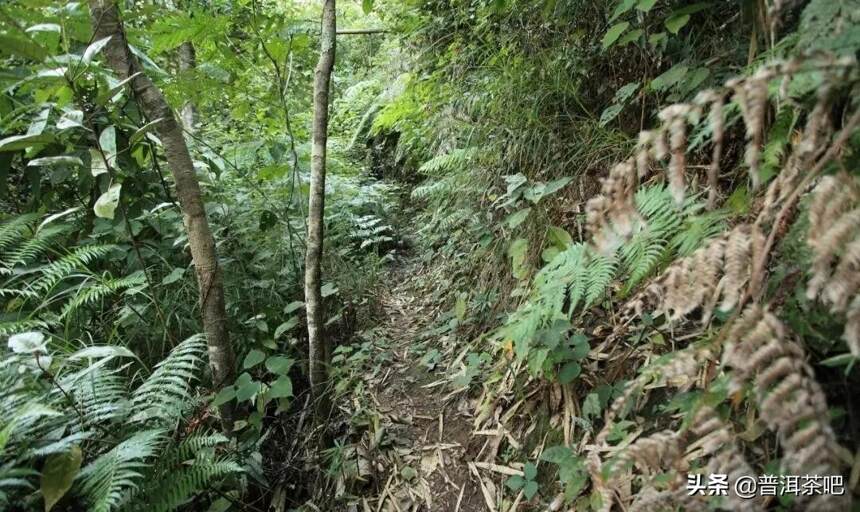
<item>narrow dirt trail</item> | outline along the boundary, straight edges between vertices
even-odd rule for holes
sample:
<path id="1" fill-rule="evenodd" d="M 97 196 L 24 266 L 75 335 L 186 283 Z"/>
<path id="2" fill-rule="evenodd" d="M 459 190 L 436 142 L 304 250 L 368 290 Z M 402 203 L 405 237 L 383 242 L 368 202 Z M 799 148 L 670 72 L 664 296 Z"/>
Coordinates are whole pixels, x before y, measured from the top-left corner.
<path id="1" fill-rule="evenodd" d="M 424 290 L 418 289 L 418 280 L 414 274 L 415 267 L 407 265 L 397 269 L 387 278 L 379 297 L 382 308 L 379 330 L 390 342 L 391 364 L 385 375 L 371 390 L 380 413 L 390 420 L 385 434 L 395 441 L 384 457 L 389 460 L 376 496 L 365 502 L 365 511 L 371 503 L 370 510 L 395 512 L 420 511 L 473 512 L 487 510 L 481 487 L 469 467 L 475 451 L 472 446 L 473 417 L 461 393 L 453 393 L 441 373 L 431 372 L 421 359 L 424 350 L 416 349 L 421 344 L 427 344 L 426 349 L 443 350 L 438 340 L 431 339 L 419 342 L 422 333 L 434 319 L 436 306 L 428 301 Z"/>

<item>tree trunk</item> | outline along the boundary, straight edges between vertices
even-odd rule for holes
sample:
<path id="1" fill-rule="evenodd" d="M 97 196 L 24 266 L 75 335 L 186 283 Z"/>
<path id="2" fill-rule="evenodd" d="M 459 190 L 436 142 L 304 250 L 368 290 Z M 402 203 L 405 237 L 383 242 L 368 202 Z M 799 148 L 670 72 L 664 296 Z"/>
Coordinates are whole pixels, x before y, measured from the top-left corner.
<path id="1" fill-rule="evenodd" d="M 187 41 L 181 44 L 178 51 L 179 57 L 179 66 L 180 72 L 186 73 L 195 69 L 196 65 L 196 56 L 194 47 L 191 42 Z M 195 130 L 196 110 L 193 101 L 189 100 L 184 103 L 180 115 L 184 129 L 188 134 L 193 134 Z"/>
<path id="2" fill-rule="evenodd" d="M 336 29 L 335 0 L 324 0 L 320 44 L 320 56 L 314 74 L 314 106 L 312 134 L 313 138 L 310 181 L 307 244 L 305 263 L 305 296 L 309 342 L 309 374 L 312 393 L 314 397 L 318 417 L 328 414 L 329 404 L 325 388 L 327 377 L 330 351 L 329 341 L 325 335 L 322 314 L 322 302 L 320 286 L 320 270 L 324 233 L 324 201 L 329 92 L 330 80 L 335 57 Z"/>
<path id="3" fill-rule="evenodd" d="M 151 121 L 160 120 L 156 125 L 156 131 L 161 140 L 169 167 L 173 176 L 197 276 L 204 330 L 207 338 L 209 361 L 215 390 L 230 384 L 234 381 L 235 359 L 228 333 L 222 277 L 215 249 L 215 242 L 208 223 L 199 185 L 184 137 L 174 115 L 159 89 L 154 84 L 142 71 L 141 66 L 129 49 L 115 0 L 89 0 L 91 17 L 96 40 L 111 36 L 110 40 L 103 50 L 107 62 L 121 80 L 137 74 L 131 83 L 135 98 L 141 112 Z M 223 427 L 227 430 L 232 428 L 233 414 L 232 405 L 227 404 L 220 409 Z"/>

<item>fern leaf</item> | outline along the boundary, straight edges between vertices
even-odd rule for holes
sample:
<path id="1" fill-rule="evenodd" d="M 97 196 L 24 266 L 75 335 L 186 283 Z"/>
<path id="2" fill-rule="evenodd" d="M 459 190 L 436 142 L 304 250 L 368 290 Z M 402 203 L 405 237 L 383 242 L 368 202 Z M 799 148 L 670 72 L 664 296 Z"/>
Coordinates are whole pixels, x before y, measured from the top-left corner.
<path id="1" fill-rule="evenodd" d="M 8 248 L 18 243 L 26 237 L 26 233 L 34 229 L 29 224 L 38 219 L 37 214 L 26 214 L 19 215 L 0 225 L 0 260 L 6 266 Z"/>
<path id="2" fill-rule="evenodd" d="M 615 257 L 608 257 L 598 254 L 590 254 L 591 258 L 588 264 L 587 269 L 585 297 L 585 308 L 593 306 L 606 292 L 615 275 L 616 269 Z"/>
<path id="3" fill-rule="evenodd" d="M 198 335 L 190 338 L 177 345 L 163 361 L 159 363 L 152 375 L 132 393 L 132 405 L 138 412 L 133 419 L 137 421 L 145 421 L 151 419 L 167 424 L 178 418 L 184 404 L 188 401 L 191 383 L 196 379 L 199 370 L 203 365 L 207 348 L 202 336 Z"/>
<path id="4" fill-rule="evenodd" d="M 90 505 L 89 511 L 98 512 L 108 512 L 118 508 L 123 502 L 125 496 L 137 488 L 143 476 L 142 472 L 147 466 L 147 460 L 153 456 L 166 437 L 162 430 L 148 430 L 137 433 L 119 444 L 82 469 L 78 476 L 78 492 Z"/>
<path id="5" fill-rule="evenodd" d="M 145 276 L 141 270 L 128 276 L 120 278 L 114 278 L 105 273 L 99 281 L 82 287 L 68 303 L 64 306 L 60 316 L 61 319 L 66 318 L 84 306 L 90 305 L 116 292 L 138 286 L 144 285 L 146 282 Z"/>

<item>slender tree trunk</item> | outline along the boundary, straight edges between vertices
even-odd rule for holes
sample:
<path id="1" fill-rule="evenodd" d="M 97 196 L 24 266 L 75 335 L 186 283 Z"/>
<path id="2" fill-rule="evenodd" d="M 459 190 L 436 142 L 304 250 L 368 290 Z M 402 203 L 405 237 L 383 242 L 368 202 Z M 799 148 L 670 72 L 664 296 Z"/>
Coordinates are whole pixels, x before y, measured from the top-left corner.
<path id="1" fill-rule="evenodd" d="M 184 73 L 195 69 L 196 65 L 196 55 L 194 47 L 190 41 L 186 41 L 181 44 L 179 48 L 179 70 Z M 193 134 L 195 132 L 196 110 L 193 101 L 189 100 L 184 103 L 180 113 L 180 117 L 182 121 L 183 127 L 187 133 Z"/>
<path id="2" fill-rule="evenodd" d="M 183 134 L 172 111 L 160 91 L 142 71 L 142 67 L 130 52 L 115 0 L 89 0 L 90 10 L 96 40 L 111 36 L 103 52 L 108 63 L 121 80 L 136 75 L 131 84 L 139 109 L 150 121 L 161 120 L 156 125 L 156 131 L 161 140 L 167 161 L 173 176 L 197 276 L 204 330 L 207 338 L 210 367 L 215 390 L 234 381 L 235 357 L 230 343 L 226 316 L 222 276 L 215 249 L 215 242 L 207 220 L 200 188 Z M 221 406 L 222 424 L 227 431 L 232 427 L 233 415 L 232 405 Z"/>
<path id="3" fill-rule="evenodd" d="M 329 92 L 331 74 L 334 64 L 336 44 L 336 27 L 335 0 L 324 0 L 320 44 L 320 56 L 314 74 L 314 109 L 312 134 L 313 138 L 311 164 L 309 200 L 307 246 L 305 264 L 305 296 L 309 342 L 309 372 L 311 388 L 316 404 L 318 417 L 328 414 L 329 404 L 325 391 L 330 351 L 329 341 L 325 335 L 322 314 L 322 301 L 320 287 L 320 268 L 324 235 L 324 201 Z"/>

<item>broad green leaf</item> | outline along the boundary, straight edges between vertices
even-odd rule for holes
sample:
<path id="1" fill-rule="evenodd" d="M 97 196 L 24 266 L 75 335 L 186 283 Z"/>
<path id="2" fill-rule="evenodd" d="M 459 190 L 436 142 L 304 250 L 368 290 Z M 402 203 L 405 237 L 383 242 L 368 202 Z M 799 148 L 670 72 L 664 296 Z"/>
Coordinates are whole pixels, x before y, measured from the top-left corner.
<path id="1" fill-rule="evenodd" d="M 698 90 L 699 86 L 707 79 L 710 74 L 710 70 L 704 67 L 700 67 L 693 70 L 683 82 L 684 91 L 691 92 Z"/>
<path id="2" fill-rule="evenodd" d="M 212 402 L 212 406 L 217 407 L 235 398 L 236 398 L 236 388 L 233 386 L 228 386 L 223 388 L 222 388 L 220 392 L 215 396 Z"/>
<path id="3" fill-rule="evenodd" d="M 623 46 L 631 42 L 638 40 L 645 32 L 641 29 L 634 29 L 627 33 L 617 41 L 618 46 Z"/>
<path id="4" fill-rule="evenodd" d="M 144 52 L 133 45 L 129 44 L 128 47 L 132 54 L 139 58 L 144 66 L 154 72 L 161 75 L 165 75 L 167 73 L 162 69 Z"/>
<path id="5" fill-rule="evenodd" d="M 83 127 L 83 112 L 79 110 L 69 110 L 63 114 L 57 122 L 56 125 L 57 130 L 62 130 L 77 127 Z"/>
<path id="6" fill-rule="evenodd" d="M 466 313 L 466 302 L 465 298 L 461 295 L 456 299 L 454 310 L 456 318 L 461 322 L 464 320 Z"/>
<path id="7" fill-rule="evenodd" d="M 559 383 L 563 384 L 567 384 L 571 382 L 581 374 L 581 368 L 580 364 L 574 361 L 570 361 L 562 366 L 560 370 L 558 375 L 558 379 Z"/>
<path id="8" fill-rule="evenodd" d="M 665 32 L 658 32 L 660 33 L 653 34 L 649 36 L 648 41 L 651 46 L 656 48 L 663 43 L 667 42 L 667 36 Z"/>
<path id="9" fill-rule="evenodd" d="M 364 14 L 368 14 L 372 11 L 374 3 L 374 0 L 362 0 L 362 9 L 364 13 Z"/>
<path id="10" fill-rule="evenodd" d="M 511 259 L 513 275 L 519 279 L 523 279 L 527 274 L 528 270 L 525 266 L 525 259 L 528 248 L 528 243 L 526 239 L 522 238 L 518 238 L 512 242 L 508 250 L 508 255 Z"/>
<path id="11" fill-rule="evenodd" d="M 401 477 L 408 481 L 414 480 L 417 476 L 417 471 L 410 466 L 404 466 L 400 472 Z"/>
<path id="12" fill-rule="evenodd" d="M 321 288 L 320 293 L 323 298 L 336 294 L 338 290 L 334 284 L 330 282 L 324 284 Z"/>
<path id="13" fill-rule="evenodd" d="M 90 64 L 93 58 L 108 44 L 110 40 L 113 36 L 108 36 L 94 42 L 87 47 L 83 54 L 82 60 L 84 64 Z"/>
<path id="14" fill-rule="evenodd" d="M 537 183 L 525 190 L 524 197 L 528 200 L 535 204 L 545 197 L 552 194 L 565 186 L 573 179 L 569 177 L 564 177 L 548 183 Z"/>
<path id="15" fill-rule="evenodd" d="M 109 357 L 122 357 L 135 358 L 137 357 L 133 352 L 126 348 L 121 346 L 107 345 L 100 346 L 91 346 L 77 351 L 68 357 L 69 362 L 82 359 L 101 359 Z"/>
<path id="16" fill-rule="evenodd" d="M 254 381 L 248 373 L 242 373 L 236 381 L 236 397 L 237 401 L 241 402 L 252 399 L 260 390 L 260 382 Z"/>
<path id="17" fill-rule="evenodd" d="M 638 82 L 633 82 L 626 84 L 617 90 L 614 96 L 615 101 L 620 103 L 625 102 L 638 90 L 641 84 Z"/>
<path id="18" fill-rule="evenodd" d="M 685 14 L 680 16 L 676 15 L 666 19 L 665 24 L 667 30 L 673 34 L 678 34 L 679 31 L 689 22 L 690 18 L 690 14 Z"/>
<path id="19" fill-rule="evenodd" d="M 550 182 L 546 184 L 542 197 L 552 194 L 559 190 L 563 188 L 572 181 L 572 177 L 564 177 Z"/>
<path id="20" fill-rule="evenodd" d="M 601 114 L 599 121 L 600 126 L 605 126 L 618 116 L 617 115 L 624 109 L 624 104 L 615 103 L 605 108 Z"/>
<path id="21" fill-rule="evenodd" d="M 594 417 L 598 417 L 602 409 L 599 396 L 597 393 L 589 393 L 586 397 L 583 403 L 582 408 L 582 413 L 584 418 L 587 419 Z"/>
<path id="22" fill-rule="evenodd" d="M 39 166 L 52 167 L 58 165 L 68 165 L 83 166 L 83 163 L 81 159 L 75 156 L 62 155 L 62 156 L 43 157 L 32 160 L 28 162 L 27 166 Z"/>
<path id="23" fill-rule="evenodd" d="M 505 221 L 510 229 L 514 229 L 520 225 L 528 216 L 532 208 L 525 208 L 514 213 L 508 216 Z"/>
<path id="24" fill-rule="evenodd" d="M 586 341 L 575 341 L 572 351 L 571 356 L 574 360 L 580 360 L 586 356 L 590 351 L 590 344 Z M 576 337 L 573 338 L 576 339 Z"/>
<path id="25" fill-rule="evenodd" d="M 265 361 L 265 366 L 268 371 L 274 374 L 282 376 L 288 374 L 294 362 L 291 358 L 284 356 L 271 356 Z"/>
<path id="26" fill-rule="evenodd" d="M 72 445 L 68 452 L 52 455 L 45 461 L 41 476 L 40 489 L 44 499 L 44 506 L 45 512 L 49 512 L 71 487 L 74 480 L 80 469 L 82 461 L 82 449 L 76 445 Z"/>
<path id="27" fill-rule="evenodd" d="M 28 134 L 23 135 L 17 135 L 0 139 L 0 152 L 6 152 L 23 150 L 36 145 L 43 144 L 47 144 L 53 142 L 54 138 L 49 134 Z"/>
<path id="28" fill-rule="evenodd" d="M 845 353 L 825 359 L 819 362 L 819 364 L 830 367 L 844 366 L 859 358 L 850 353 Z"/>
<path id="29" fill-rule="evenodd" d="M 93 208 L 95 214 L 99 217 L 109 219 L 113 219 L 117 207 L 119 202 L 121 189 L 121 184 L 117 183 L 110 186 L 110 188 L 98 198 Z"/>
<path id="30" fill-rule="evenodd" d="M 293 328 L 298 324 L 298 317 L 293 316 L 285 322 L 281 323 L 275 330 L 273 336 L 277 340 L 282 334 L 289 331 Z"/>
<path id="31" fill-rule="evenodd" d="M 530 500 L 534 497 L 538 490 L 538 483 L 532 480 L 527 482 L 523 488 L 523 493 L 526 500 Z"/>
<path id="32" fill-rule="evenodd" d="M 28 33 L 39 32 L 46 32 L 61 33 L 61 26 L 57 24 L 53 23 L 43 23 L 41 24 L 37 24 L 29 27 L 24 31 Z"/>
<path id="33" fill-rule="evenodd" d="M 602 47 L 606 49 L 613 45 L 612 44 L 616 42 L 621 35 L 630 25 L 630 23 L 625 21 L 616 24 L 609 28 L 602 40 Z"/>
<path id="34" fill-rule="evenodd" d="M 93 148 L 90 148 L 91 168 L 91 175 L 95 177 L 108 172 L 108 168 L 102 155 L 99 151 Z"/>
<path id="35" fill-rule="evenodd" d="M 99 137 L 99 147 L 104 154 L 108 164 L 111 168 L 116 166 L 117 147 L 116 144 L 116 131 L 114 126 L 109 126 L 103 130 Z"/>
<path id="36" fill-rule="evenodd" d="M 537 475 L 537 468 L 534 463 L 529 462 L 524 465 L 523 470 L 524 476 L 527 480 L 534 480 Z"/>
<path id="37" fill-rule="evenodd" d="M 611 18 L 609 20 L 610 23 L 614 22 L 618 17 L 627 12 L 636 4 L 636 0 L 621 0 L 616 7 Z"/>
<path id="38" fill-rule="evenodd" d="M 42 61 L 47 54 L 46 50 L 36 43 L 31 40 L 5 34 L 0 34 L 0 55 L 14 56 L 27 58 L 36 61 Z"/>
<path id="39" fill-rule="evenodd" d="M 124 87 L 129 83 L 142 74 L 140 71 L 135 73 L 127 78 L 112 85 L 110 90 L 104 96 L 100 95 L 100 104 L 103 104 L 109 100 L 113 100 L 114 98 L 119 97 L 119 94 Z"/>
<path id="40" fill-rule="evenodd" d="M 33 120 L 28 128 L 27 135 L 41 135 L 47 125 L 51 110 L 51 108 L 49 107 L 40 111 L 39 113 Z"/>
<path id="41" fill-rule="evenodd" d="M 636 9 L 646 13 L 650 11 L 654 6 L 658 0 L 639 0 Z"/>
<path id="42" fill-rule="evenodd" d="M 291 313 L 296 310 L 301 308 L 305 305 L 303 301 L 294 301 L 284 307 L 284 313 L 287 314 Z"/>
<path id="43" fill-rule="evenodd" d="M 168 285 L 180 280 L 183 276 L 185 272 L 185 268 L 176 267 L 169 274 L 162 279 L 162 284 Z"/>
<path id="44" fill-rule="evenodd" d="M 553 245 L 563 250 L 568 248 L 573 242 L 571 235 L 565 229 L 555 226 L 549 226 L 547 233 L 547 240 Z"/>
<path id="45" fill-rule="evenodd" d="M 243 368 L 246 369 L 251 368 L 261 363 L 265 360 L 265 354 L 261 351 L 257 349 L 253 349 L 245 356 L 243 363 Z"/>
<path id="46" fill-rule="evenodd" d="M 157 119 L 146 124 L 134 132 L 129 139 L 129 145 L 132 146 L 136 144 L 144 138 L 146 134 L 152 131 L 163 119 Z"/>
<path id="47" fill-rule="evenodd" d="M 518 475 L 514 475 L 506 480 L 505 485 L 511 489 L 511 490 L 516 491 L 520 490 L 525 484 L 525 480 L 522 476 Z"/>
<path id="48" fill-rule="evenodd" d="M 271 398 L 284 398 L 293 396 L 292 382 L 288 376 L 280 376 L 272 385 L 268 391 L 267 395 Z"/>
<path id="49" fill-rule="evenodd" d="M 677 64 L 652 80 L 650 85 L 653 90 L 660 91 L 664 91 L 670 88 L 679 82 L 686 74 L 688 70 L 688 66 L 681 64 Z"/>
<path id="50" fill-rule="evenodd" d="M 693 14 L 709 8 L 711 7 L 711 3 L 705 2 L 699 2 L 676 10 L 672 12 L 670 16 L 677 16 Z"/>
<path id="51" fill-rule="evenodd" d="M 540 457 L 543 460 L 558 465 L 563 465 L 575 459 L 576 457 L 570 448 L 563 446 L 553 446 L 544 450 Z"/>

